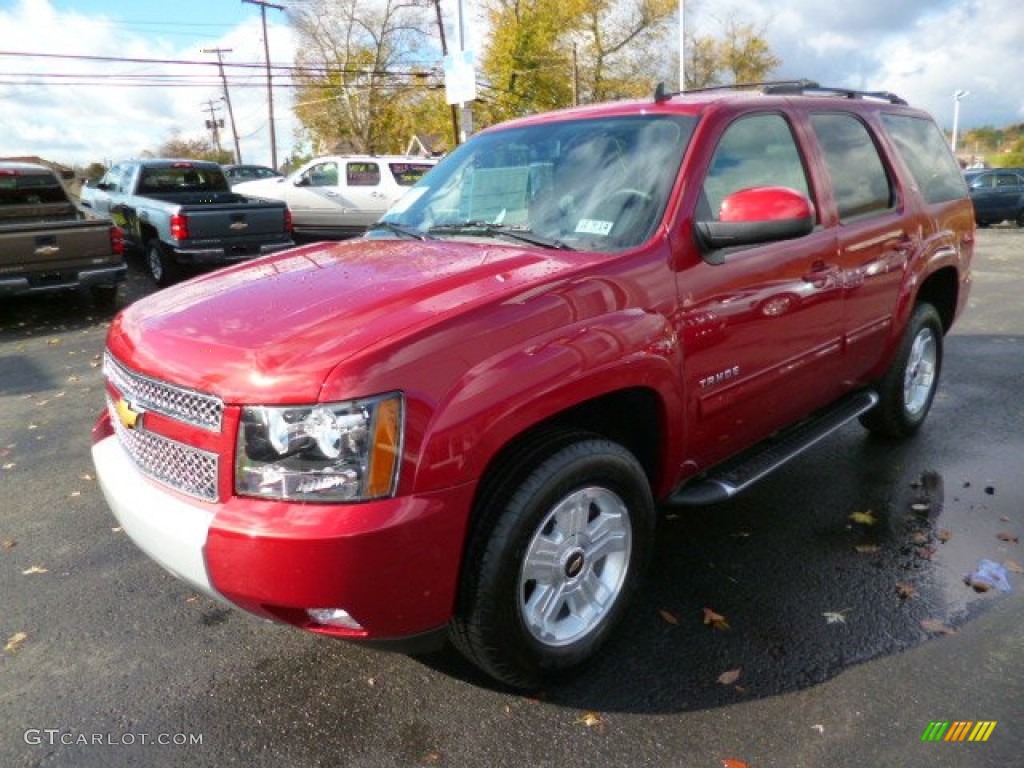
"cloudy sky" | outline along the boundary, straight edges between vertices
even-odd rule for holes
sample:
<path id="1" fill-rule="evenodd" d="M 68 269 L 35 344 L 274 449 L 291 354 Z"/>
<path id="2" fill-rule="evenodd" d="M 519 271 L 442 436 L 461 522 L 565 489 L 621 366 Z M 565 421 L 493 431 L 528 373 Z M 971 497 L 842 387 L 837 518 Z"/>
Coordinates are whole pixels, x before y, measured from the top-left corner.
<path id="1" fill-rule="evenodd" d="M 265 70 L 259 7 L 241 0 L 176 0 L 166 3 L 144 3 L 137 0 L 0 0 L 0 156 L 35 155 L 71 165 L 111 161 L 155 150 L 170 137 L 193 138 L 209 135 L 204 126 L 211 100 L 227 123 L 215 56 L 201 49 L 232 49 L 222 57 L 228 65 L 230 94 L 244 161 L 268 164 L 270 159 Z M 686 0 L 688 30 L 713 35 L 730 16 L 757 24 L 782 62 L 777 77 L 806 77 L 827 85 L 894 92 L 933 113 L 944 128 L 952 126 L 954 90 L 970 91 L 960 102 L 960 127 L 1001 126 L 1024 122 L 1024 83 L 1019 63 L 1024 44 L 1024 9 L 1018 0 L 790 0 L 755 4 Z M 282 84 L 275 89 L 274 107 L 279 163 L 295 146 L 290 89 Z M 291 65 L 294 41 L 281 11 L 267 9 L 268 39 L 273 64 Z M 455 0 L 441 0 L 446 18 L 455 18 Z M 466 18 L 471 21 L 477 0 L 463 0 Z M 226 149 L 232 146 L 229 124 L 220 138 Z"/>

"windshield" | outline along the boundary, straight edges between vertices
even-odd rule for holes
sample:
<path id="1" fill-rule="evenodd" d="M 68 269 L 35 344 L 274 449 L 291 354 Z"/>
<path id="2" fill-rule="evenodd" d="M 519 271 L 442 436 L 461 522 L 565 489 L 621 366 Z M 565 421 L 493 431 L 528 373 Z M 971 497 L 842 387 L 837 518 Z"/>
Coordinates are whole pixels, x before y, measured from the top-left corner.
<path id="1" fill-rule="evenodd" d="M 395 232 L 414 233 L 422 237 L 501 237 L 548 247 L 617 252 L 648 240 L 661 219 L 696 119 L 677 115 L 645 115 L 544 123 L 482 133 L 459 147 L 412 188 L 384 217 L 370 236 L 397 236 Z"/>

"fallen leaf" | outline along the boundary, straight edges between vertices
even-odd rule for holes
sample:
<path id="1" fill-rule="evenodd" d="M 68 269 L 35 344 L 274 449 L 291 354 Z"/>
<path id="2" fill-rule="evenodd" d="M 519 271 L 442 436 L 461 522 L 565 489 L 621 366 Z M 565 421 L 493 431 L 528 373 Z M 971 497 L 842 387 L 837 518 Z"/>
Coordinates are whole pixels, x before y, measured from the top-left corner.
<path id="1" fill-rule="evenodd" d="M 87 473 L 82 473 L 84 474 L 79 475 L 79 479 L 85 481 L 91 481 L 95 479 L 91 474 Z"/>
<path id="2" fill-rule="evenodd" d="M 52 346 L 60 344 L 61 339 L 57 338 L 52 338 L 47 341 L 47 344 Z"/>
<path id="3" fill-rule="evenodd" d="M 717 679 L 717 683 L 724 685 L 732 685 L 738 680 L 742 672 L 742 668 L 736 668 L 722 673 Z"/>
<path id="4" fill-rule="evenodd" d="M 944 543 L 949 541 L 952 537 L 952 531 L 948 529 L 939 529 L 937 532 L 936 537 L 940 542 Z"/>
<path id="5" fill-rule="evenodd" d="M 16 467 L 16 463 L 12 462 L 7 462 L 9 463 L 5 463 L 2 467 L 4 470 L 8 470 L 12 469 Z"/>
<path id="6" fill-rule="evenodd" d="M 14 538 L 5 538 L 2 543 L 3 549 L 11 549 L 16 546 L 17 542 Z"/>
<path id="7" fill-rule="evenodd" d="M 849 608 L 841 611 L 828 611 L 823 613 L 822 616 L 826 618 L 827 624 L 834 624 L 838 623 L 845 624 L 845 614 L 850 610 Z"/>
<path id="8" fill-rule="evenodd" d="M 81 491 L 74 491 L 70 492 L 69 497 L 72 498 L 80 497 L 81 495 Z"/>
<path id="9" fill-rule="evenodd" d="M 857 523 L 865 525 L 876 525 L 877 520 L 872 512 L 869 510 L 865 512 L 855 512 L 849 515 L 849 519 Z"/>
<path id="10" fill-rule="evenodd" d="M 1001 532 L 997 534 L 997 538 L 1002 541 L 1015 544 L 1019 542 L 1018 536 L 1014 534 L 1007 532 Z"/>
<path id="11" fill-rule="evenodd" d="M 703 607 L 703 622 L 705 625 L 709 625 L 716 629 L 723 630 L 729 629 L 729 625 L 725 617 L 706 607 Z"/>
<path id="12" fill-rule="evenodd" d="M 931 633 L 945 635 L 951 635 L 956 633 L 956 629 L 950 627 L 940 620 L 936 619 L 925 619 L 920 622 L 922 628 Z"/>
<path id="13" fill-rule="evenodd" d="M 815 724 L 811 726 L 813 730 L 815 730 L 820 734 L 824 734 L 825 730 L 825 728 L 823 724 Z"/>
<path id="14" fill-rule="evenodd" d="M 749 764 L 742 760 L 727 758 L 719 760 L 723 768 L 750 768 Z"/>
<path id="15" fill-rule="evenodd" d="M 902 599 L 906 599 L 916 595 L 916 589 L 913 585 L 905 583 L 896 583 L 896 589 L 898 596 Z"/>
<path id="16" fill-rule="evenodd" d="M 428 753 L 424 756 L 423 760 L 425 764 L 430 765 L 437 765 L 441 764 L 442 756 L 440 752 L 436 751 L 433 751 Z"/>
<path id="17" fill-rule="evenodd" d="M 660 615 L 665 622 L 672 625 L 678 625 L 679 621 L 678 617 L 668 611 L 664 609 L 660 609 L 659 612 Z"/>
<path id="18" fill-rule="evenodd" d="M 931 504 L 926 502 L 916 502 L 911 505 L 911 510 L 915 512 L 920 514 L 929 512 L 931 509 Z"/>
<path id="19" fill-rule="evenodd" d="M 47 573 L 48 569 L 38 566 L 34 565 L 27 569 L 22 571 L 22 575 L 30 575 Z"/>
<path id="20" fill-rule="evenodd" d="M 929 536 L 927 532 L 921 531 L 915 531 L 910 538 L 912 543 L 918 545 L 923 545 L 929 543 Z"/>
<path id="21" fill-rule="evenodd" d="M 13 653 L 17 651 L 21 645 L 28 637 L 26 633 L 22 632 L 18 632 L 9 638 L 4 648 L 5 652 Z"/>
<path id="22" fill-rule="evenodd" d="M 1011 560 L 1006 560 L 1003 564 L 1006 569 L 1011 572 L 1019 574 L 1024 574 L 1024 566 L 1016 562 Z"/>
<path id="23" fill-rule="evenodd" d="M 881 548 L 877 545 L 869 544 L 864 544 L 860 545 L 856 545 L 855 548 L 856 551 L 863 554 L 869 554 L 878 552 Z"/>
<path id="24" fill-rule="evenodd" d="M 600 728 L 603 727 L 603 721 L 599 713 L 595 712 L 587 712 L 575 721 L 589 728 L 594 727 Z"/>

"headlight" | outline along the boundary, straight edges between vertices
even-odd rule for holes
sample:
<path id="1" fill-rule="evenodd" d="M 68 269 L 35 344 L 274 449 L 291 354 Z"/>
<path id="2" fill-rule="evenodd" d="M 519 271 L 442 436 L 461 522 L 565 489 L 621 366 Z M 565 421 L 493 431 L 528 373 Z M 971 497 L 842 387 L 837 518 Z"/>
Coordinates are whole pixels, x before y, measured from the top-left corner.
<path id="1" fill-rule="evenodd" d="M 237 439 L 235 490 L 237 494 L 287 500 L 335 502 L 367 500 L 392 495 L 396 486 L 401 448 L 403 401 L 399 394 L 391 394 L 374 398 L 306 406 L 260 406 L 243 408 Z"/>

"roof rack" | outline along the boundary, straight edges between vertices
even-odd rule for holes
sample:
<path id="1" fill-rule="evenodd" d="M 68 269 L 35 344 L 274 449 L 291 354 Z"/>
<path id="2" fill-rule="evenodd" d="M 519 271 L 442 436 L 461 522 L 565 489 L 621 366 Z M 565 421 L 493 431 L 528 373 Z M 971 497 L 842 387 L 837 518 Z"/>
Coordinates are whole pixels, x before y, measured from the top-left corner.
<path id="1" fill-rule="evenodd" d="M 728 84 L 680 91 L 668 92 L 663 81 L 658 83 L 654 95 L 654 101 L 660 103 L 678 95 L 726 90 L 745 90 L 760 89 L 765 95 L 804 95 L 808 94 L 837 95 L 852 99 L 868 98 L 886 101 L 898 105 L 907 105 L 906 101 L 893 93 L 884 91 L 862 91 L 842 88 L 822 86 L 817 82 L 807 79 L 787 80 Z"/>

